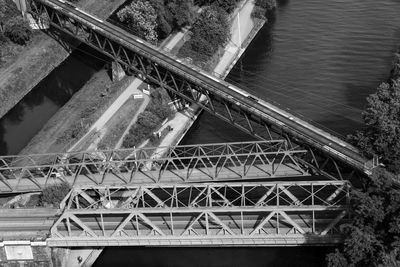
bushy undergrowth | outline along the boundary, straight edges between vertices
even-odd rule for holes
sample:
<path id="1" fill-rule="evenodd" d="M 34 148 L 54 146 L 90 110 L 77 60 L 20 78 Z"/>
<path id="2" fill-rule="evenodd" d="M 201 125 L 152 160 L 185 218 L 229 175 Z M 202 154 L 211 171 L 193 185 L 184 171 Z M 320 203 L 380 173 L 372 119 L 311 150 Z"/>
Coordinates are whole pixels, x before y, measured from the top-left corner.
<path id="1" fill-rule="evenodd" d="M 123 147 L 128 148 L 136 146 L 152 136 L 153 132 L 160 126 L 161 122 L 167 118 L 172 115 L 172 111 L 169 106 L 164 100 L 159 90 L 154 90 L 151 94 L 151 99 L 149 104 L 146 108 L 138 117 L 136 124 L 133 125 L 129 132 L 125 137 L 123 141 Z"/>
<path id="2" fill-rule="evenodd" d="M 65 197 L 69 192 L 71 189 L 70 185 L 64 182 L 60 183 L 57 183 L 53 185 L 49 186 L 44 189 L 40 198 L 40 202 L 41 206 L 58 206 L 60 203 Z"/>
<path id="3" fill-rule="evenodd" d="M 20 45 L 24 45 L 31 39 L 32 35 L 32 31 L 27 20 L 22 17 L 20 12 L 17 9 L 15 4 L 10 0 L 0 0 L 0 32 L 6 37 L 13 42 Z"/>

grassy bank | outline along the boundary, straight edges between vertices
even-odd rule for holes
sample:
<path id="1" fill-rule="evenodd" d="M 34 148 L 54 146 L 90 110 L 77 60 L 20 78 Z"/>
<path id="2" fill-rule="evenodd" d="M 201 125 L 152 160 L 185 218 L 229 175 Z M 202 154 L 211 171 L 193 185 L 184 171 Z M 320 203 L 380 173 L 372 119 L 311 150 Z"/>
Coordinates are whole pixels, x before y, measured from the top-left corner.
<path id="1" fill-rule="evenodd" d="M 17 103 L 36 85 L 56 67 L 69 55 L 70 51 L 57 41 L 53 39 L 42 31 L 36 31 L 31 41 L 26 46 L 13 45 L 4 53 L 3 62 L 0 66 L 0 103 L 0 117 L 4 116 L 13 106 Z M 125 0 L 81 0 L 76 4 L 81 8 L 89 11 L 93 14 L 106 19 L 116 8 L 122 4 Z M 63 36 L 63 40 L 70 41 L 73 47 L 79 44 L 71 38 Z"/>
<path id="2" fill-rule="evenodd" d="M 106 70 L 102 70 L 97 73 L 72 97 L 70 101 L 59 110 L 46 124 L 42 129 L 19 154 L 25 154 L 40 153 L 65 151 L 70 146 L 81 138 L 91 126 L 115 100 L 120 94 L 131 82 L 135 78 L 131 77 L 127 77 L 120 81 L 113 83 L 110 78 Z"/>

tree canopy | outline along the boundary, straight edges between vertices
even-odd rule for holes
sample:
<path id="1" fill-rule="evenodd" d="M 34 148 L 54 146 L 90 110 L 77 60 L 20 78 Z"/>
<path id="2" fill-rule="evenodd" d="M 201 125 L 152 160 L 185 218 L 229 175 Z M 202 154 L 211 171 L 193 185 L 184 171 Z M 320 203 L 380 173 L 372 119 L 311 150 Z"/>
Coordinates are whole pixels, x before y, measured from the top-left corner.
<path id="1" fill-rule="evenodd" d="M 376 93 L 370 95 L 367 99 L 367 108 L 363 113 L 363 117 L 365 125 L 364 129 L 349 137 L 351 141 L 363 150 L 367 155 L 375 154 L 379 156 L 381 162 L 387 166 L 388 170 L 398 173 L 400 172 L 400 66 L 400 57 L 397 53 L 390 79 L 379 86 Z"/>
<path id="2" fill-rule="evenodd" d="M 170 34 L 172 30 L 180 28 L 193 23 L 194 17 L 194 5 L 192 0 L 151 0 L 153 1 L 137 0 L 139 1 L 134 1 L 117 13 L 117 15 L 121 22 L 125 23 L 136 35 L 151 42 L 156 42 L 159 38 L 164 39 Z"/>
<path id="3" fill-rule="evenodd" d="M 198 19 L 194 24 L 192 28 L 192 35 L 190 43 L 193 50 L 204 55 L 209 56 L 213 55 L 216 50 L 220 45 L 224 45 L 227 41 L 229 37 L 229 33 L 230 26 L 227 18 L 227 14 L 222 8 L 214 6 L 209 6 L 204 8 Z"/>
<path id="4" fill-rule="evenodd" d="M 155 10 L 149 1 L 138 0 L 133 2 L 125 7 L 117 13 L 118 18 L 123 22 L 136 34 L 140 37 L 143 38 L 149 42 L 154 43 L 158 40 L 156 29 L 157 25 L 157 15 Z"/>
<path id="5" fill-rule="evenodd" d="M 364 190 L 353 189 L 351 193 L 351 203 L 352 219 L 351 223 L 344 225 L 342 231 L 346 238 L 342 249 L 328 255 L 327 259 L 329 267 L 360 266 L 400 266 L 400 191 L 394 187 L 392 174 L 381 168 L 375 170 L 371 178 L 365 181 Z"/>

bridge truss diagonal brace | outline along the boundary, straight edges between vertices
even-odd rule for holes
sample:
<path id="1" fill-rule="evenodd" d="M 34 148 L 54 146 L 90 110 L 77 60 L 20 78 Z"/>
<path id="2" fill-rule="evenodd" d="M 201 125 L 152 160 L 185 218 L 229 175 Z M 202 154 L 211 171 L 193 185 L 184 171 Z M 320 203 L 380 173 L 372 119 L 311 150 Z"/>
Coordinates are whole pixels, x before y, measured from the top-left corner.
<path id="1" fill-rule="evenodd" d="M 113 184 L 121 185 L 172 182 L 204 182 L 230 180 L 261 179 L 284 177 L 290 176 L 295 177 L 309 176 L 308 168 L 293 160 L 307 152 L 303 150 L 292 150 L 287 147 L 286 141 L 282 140 L 230 143 L 195 145 L 152 148 L 97 151 L 29 155 L 23 156 L 0 156 L 0 181 L 0 193 L 39 191 L 48 186 L 58 182 L 66 182 L 72 186 L 87 185 L 91 186 Z"/>
<path id="2" fill-rule="evenodd" d="M 348 205 L 350 185 L 347 181 L 280 182 L 239 182 L 186 184 L 155 184 L 123 186 L 108 186 L 78 187 L 73 189 L 62 202 L 61 206 L 62 210 L 93 210 L 101 208 L 120 209 L 152 209 L 187 208 L 194 209 L 199 208 L 250 207 L 254 208 L 261 207 L 285 207 L 290 208 L 313 206 L 318 206 L 327 208 Z"/>
<path id="3" fill-rule="evenodd" d="M 169 54 L 141 41 L 136 37 L 104 21 L 97 19 L 93 16 L 88 17 L 77 10 L 67 12 L 59 7 L 60 3 L 55 3 L 51 1 L 33 0 L 31 4 L 33 16 L 40 18 L 44 13 L 48 16 L 50 24 L 55 28 L 71 35 L 112 58 L 127 70 L 142 78 L 167 90 L 174 97 L 186 102 L 194 103 L 215 116 L 258 138 L 266 140 L 274 139 L 278 136 L 289 139 L 293 145 L 298 144 L 310 149 L 307 157 L 303 158 L 316 173 L 337 179 L 347 179 L 355 173 L 362 176 L 368 166 L 367 161 L 360 156 L 351 158 L 331 148 L 327 149 L 325 144 L 318 143 L 303 132 L 299 131 L 294 127 L 289 127 L 288 123 L 282 123 L 280 115 L 276 115 L 273 111 L 276 107 L 272 109 L 265 106 L 255 109 L 254 106 L 260 104 L 247 98 L 248 93 L 232 96 L 232 85 L 217 79 L 193 66 L 180 63 L 178 59 Z M 321 164 L 326 161 L 328 165 L 320 169 Z M 200 77 L 190 74 L 194 71 Z M 205 82 L 206 77 L 212 81 Z M 333 136 L 326 132 L 325 136 Z M 347 144 L 346 148 L 351 145 Z"/>

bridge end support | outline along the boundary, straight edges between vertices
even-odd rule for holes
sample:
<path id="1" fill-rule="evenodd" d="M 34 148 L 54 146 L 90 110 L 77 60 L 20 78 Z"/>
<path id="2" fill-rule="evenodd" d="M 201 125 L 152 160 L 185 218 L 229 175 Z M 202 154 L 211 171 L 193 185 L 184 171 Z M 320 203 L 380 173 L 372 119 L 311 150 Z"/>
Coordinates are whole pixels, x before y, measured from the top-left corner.
<path id="1" fill-rule="evenodd" d="M 112 81 L 114 81 L 114 82 L 122 80 L 126 75 L 125 71 L 119 63 L 114 61 L 113 63 L 112 61 Z"/>
<path id="2" fill-rule="evenodd" d="M 52 248 L 53 259 L 57 261 L 52 263 L 56 266 L 67 267 L 89 267 L 93 265 L 103 250 L 103 248 Z"/>

